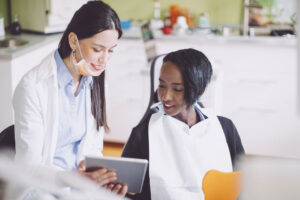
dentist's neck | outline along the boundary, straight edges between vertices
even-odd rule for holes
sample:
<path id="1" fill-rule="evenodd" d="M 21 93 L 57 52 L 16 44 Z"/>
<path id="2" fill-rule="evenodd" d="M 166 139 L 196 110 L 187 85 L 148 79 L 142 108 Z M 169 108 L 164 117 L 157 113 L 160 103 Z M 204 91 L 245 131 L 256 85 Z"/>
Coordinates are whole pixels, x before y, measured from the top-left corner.
<path id="1" fill-rule="evenodd" d="M 80 81 L 81 77 L 81 76 L 76 70 L 74 65 L 71 61 L 71 55 L 69 55 L 69 56 L 63 59 L 63 61 L 67 68 L 73 78 L 75 86 L 76 84 L 77 86 Z"/>

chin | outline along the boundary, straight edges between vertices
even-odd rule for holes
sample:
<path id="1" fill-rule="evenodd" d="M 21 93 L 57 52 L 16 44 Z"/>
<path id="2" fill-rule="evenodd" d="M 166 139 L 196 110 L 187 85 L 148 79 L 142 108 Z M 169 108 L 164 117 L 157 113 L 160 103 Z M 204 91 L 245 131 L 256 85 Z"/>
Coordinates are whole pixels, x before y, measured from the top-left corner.
<path id="1" fill-rule="evenodd" d="M 164 108 L 165 114 L 166 114 L 170 116 L 175 116 L 177 114 L 176 111 L 165 110 Z"/>

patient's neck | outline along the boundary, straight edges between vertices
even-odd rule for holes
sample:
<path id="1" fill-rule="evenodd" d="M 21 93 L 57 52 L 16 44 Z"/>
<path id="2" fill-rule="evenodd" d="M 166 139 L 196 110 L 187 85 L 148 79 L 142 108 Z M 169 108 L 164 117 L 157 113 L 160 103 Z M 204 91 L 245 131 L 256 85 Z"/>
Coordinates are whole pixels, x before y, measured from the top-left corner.
<path id="1" fill-rule="evenodd" d="M 182 112 L 175 116 L 174 117 L 179 120 L 185 123 L 190 127 L 191 127 L 200 121 L 200 119 L 194 107 L 195 106 L 192 106 L 188 107 L 189 108 L 183 110 Z"/>

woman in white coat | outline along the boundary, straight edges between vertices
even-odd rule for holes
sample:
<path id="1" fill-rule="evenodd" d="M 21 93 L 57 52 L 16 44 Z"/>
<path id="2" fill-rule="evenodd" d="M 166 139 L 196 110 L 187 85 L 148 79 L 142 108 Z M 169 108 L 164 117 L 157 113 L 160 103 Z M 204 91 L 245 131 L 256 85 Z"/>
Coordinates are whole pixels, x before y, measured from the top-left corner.
<path id="1" fill-rule="evenodd" d="M 192 49 L 183 49 L 168 54 L 164 57 L 159 79 L 159 86 L 157 90 L 157 95 L 159 102 L 133 130 L 129 139 L 124 149 L 122 156 L 127 157 L 149 159 L 149 167 L 144 182 L 142 193 L 131 196 L 132 199 L 155 200 L 181 200 L 185 199 L 194 200 L 203 200 L 202 183 L 203 177 L 208 170 L 213 169 L 225 172 L 231 172 L 235 166 L 236 157 L 245 153 L 238 133 L 232 121 L 224 117 L 216 116 L 209 108 L 201 108 L 197 103 L 198 99 L 202 96 L 212 76 L 212 67 L 208 59 L 202 52 Z"/>
<path id="2" fill-rule="evenodd" d="M 108 130 L 106 115 L 104 82 L 105 78 L 105 68 L 122 33 L 119 18 L 113 9 L 101 1 L 90 1 L 81 7 L 74 15 L 61 38 L 58 49 L 43 60 L 41 64 L 30 71 L 23 77 L 16 89 L 13 100 L 15 115 L 16 160 L 25 162 L 31 165 L 40 165 L 49 166 L 64 170 L 76 170 L 101 185 L 123 195 L 127 192 L 127 186 L 107 184 L 117 179 L 116 172 L 103 168 L 93 172 L 86 172 L 83 160 L 85 155 L 102 156 L 104 130 Z"/>

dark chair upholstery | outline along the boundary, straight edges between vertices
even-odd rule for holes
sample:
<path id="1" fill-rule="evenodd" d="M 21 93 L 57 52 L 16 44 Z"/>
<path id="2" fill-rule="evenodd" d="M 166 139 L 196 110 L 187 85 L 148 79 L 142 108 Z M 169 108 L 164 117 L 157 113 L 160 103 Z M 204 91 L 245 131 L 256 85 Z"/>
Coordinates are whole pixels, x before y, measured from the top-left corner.
<path id="1" fill-rule="evenodd" d="M 5 149 L 13 150 L 15 153 L 15 140 L 14 125 L 12 125 L 3 130 L 0 134 L 0 150 Z"/>
<path id="2" fill-rule="evenodd" d="M 163 58 L 166 54 L 162 54 L 157 56 L 153 59 L 152 59 L 150 71 L 150 98 L 148 104 L 148 106 L 145 113 L 140 122 L 140 123 L 146 119 L 148 114 L 151 112 L 151 107 L 154 103 L 158 102 L 157 91 L 156 92 L 157 88 L 155 81 L 157 77 L 155 77 L 156 75 L 160 70 L 161 65 L 162 61 L 160 62 L 158 62 L 158 60 Z"/>

